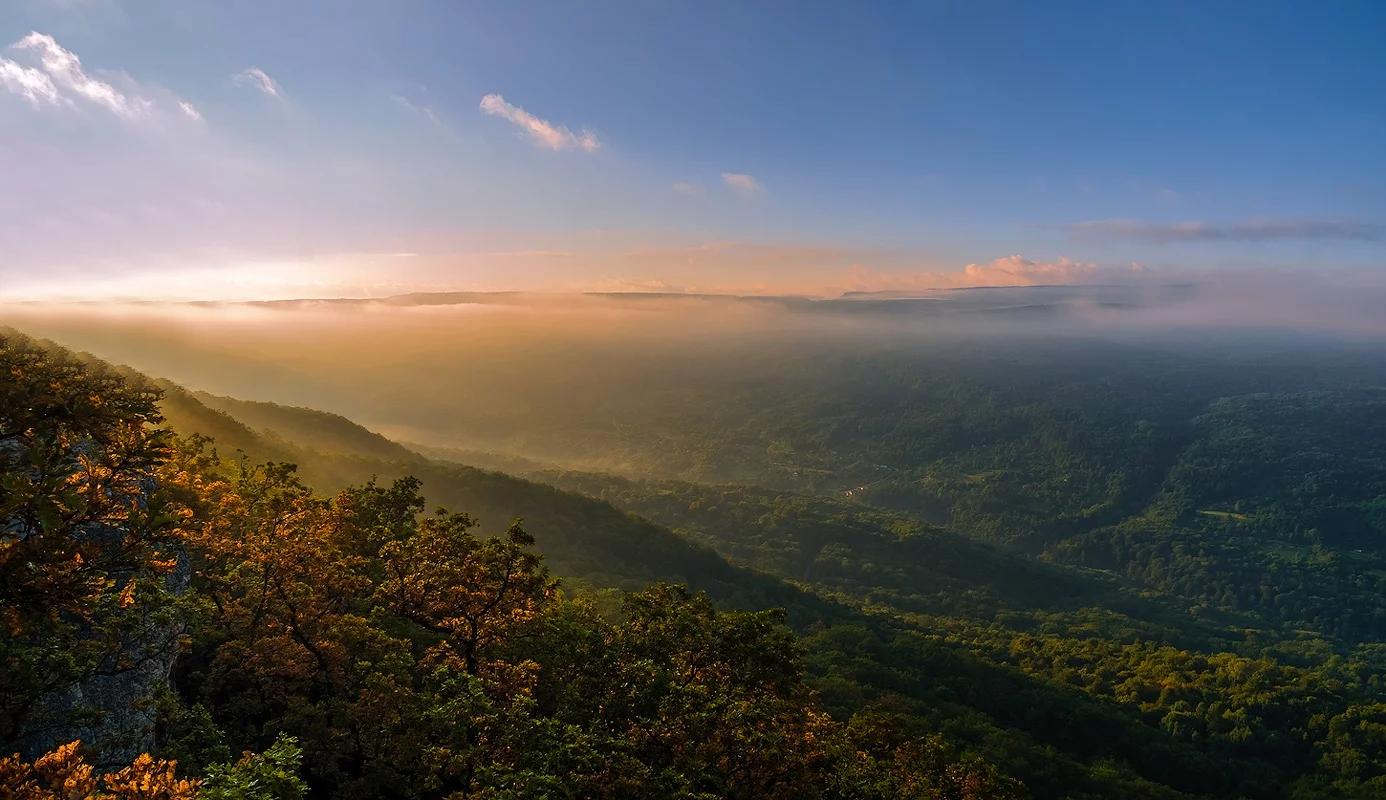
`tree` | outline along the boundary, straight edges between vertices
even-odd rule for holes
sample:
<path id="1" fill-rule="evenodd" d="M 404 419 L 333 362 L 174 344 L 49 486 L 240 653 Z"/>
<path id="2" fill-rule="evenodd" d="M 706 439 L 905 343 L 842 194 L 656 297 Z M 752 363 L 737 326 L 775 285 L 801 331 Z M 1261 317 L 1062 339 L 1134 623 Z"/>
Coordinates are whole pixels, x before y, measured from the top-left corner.
<path id="1" fill-rule="evenodd" d="M 470 533 L 476 524 L 465 514 L 450 514 L 440 508 L 436 517 L 420 521 L 414 534 L 390 541 L 380 550 L 386 574 L 376 593 L 389 611 L 447 639 L 448 646 L 457 649 L 466 673 L 477 675 L 485 650 L 508 636 L 510 632 L 530 621 L 551 597 L 556 586 L 529 547 L 534 541 L 517 522 L 509 527 L 504 537 L 481 540 Z"/>
<path id="2" fill-rule="evenodd" d="M 300 755 L 294 739 L 281 736 L 274 746 L 261 755 L 246 753 L 234 764 L 214 765 L 203 780 L 178 778 L 176 762 L 141 754 L 129 766 L 99 776 L 82 754 L 80 741 L 68 742 L 28 764 L 17 755 L 0 759 L 0 796 L 15 800 L 303 800 L 307 787 L 297 774 Z"/>
<path id="3" fill-rule="evenodd" d="M 100 673 L 108 675 L 127 671 L 174 645 L 170 620 L 155 620 L 168 609 L 167 578 L 177 565 L 176 542 L 187 511 L 158 488 L 154 471 L 170 452 L 167 434 L 148 428 L 159 421 L 156 391 L 24 340 L 0 336 L 0 626 L 6 635 L 0 641 L 0 744 L 38 728 L 71 726 L 82 710 L 43 704 L 51 692 Z"/>

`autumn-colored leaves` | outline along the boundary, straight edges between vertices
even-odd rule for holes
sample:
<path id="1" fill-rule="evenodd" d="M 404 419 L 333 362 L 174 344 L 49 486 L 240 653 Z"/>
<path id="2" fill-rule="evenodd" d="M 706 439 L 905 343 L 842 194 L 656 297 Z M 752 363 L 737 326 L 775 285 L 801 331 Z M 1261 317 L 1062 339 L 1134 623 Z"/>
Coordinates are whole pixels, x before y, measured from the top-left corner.
<path id="1" fill-rule="evenodd" d="M 925 758 L 894 740 L 871 744 L 823 712 L 803 680 L 798 642 L 777 612 L 725 611 L 684 588 L 658 584 L 613 603 L 564 596 L 518 522 L 489 537 L 470 516 L 441 510 L 426 516 L 419 480 L 372 483 L 323 499 L 299 481 L 291 464 L 253 466 L 219 459 L 198 436 L 182 441 L 148 430 L 157 417 L 151 395 L 40 349 L 0 341 L 0 518 L 0 604 L 10 635 L 0 640 L 0 743 L 17 742 L 40 698 L 104 669 L 121 670 L 156 644 L 176 642 L 181 649 L 170 684 L 154 692 L 160 710 L 159 753 L 198 779 L 176 777 L 175 764 L 147 754 L 117 772 L 99 775 L 72 742 L 28 764 L 18 757 L 0 761 L 0 796 L 26 800 L 297 800 L 310 784 L 316 797 L 357 798 L 737 798 L 765 800 L 909 797 L 972 800 L 1014 797 L 1015 786 L 981 765 Z M 163 578 L 182 565 L 191 573 L 186 595 L 172 597 Z M 150 636 L 153 623 L 182 636 Z M 262 753 L 227 763 L 237 749 Z"/>
<path id="2" fill-rule="evenodd" d="M 86 762 L 80 753 L 80 742 L 76 741 L 60 746 L 30 764 L 16 756 L 0 759 L 0 796 L 13 800 L 189 800 L 198 796 L 199 781 L 179 779 L 175 774 L 176 764 L 142 754 L 131 765 L 118 771 L 98 776 L 93 767 Z"/>

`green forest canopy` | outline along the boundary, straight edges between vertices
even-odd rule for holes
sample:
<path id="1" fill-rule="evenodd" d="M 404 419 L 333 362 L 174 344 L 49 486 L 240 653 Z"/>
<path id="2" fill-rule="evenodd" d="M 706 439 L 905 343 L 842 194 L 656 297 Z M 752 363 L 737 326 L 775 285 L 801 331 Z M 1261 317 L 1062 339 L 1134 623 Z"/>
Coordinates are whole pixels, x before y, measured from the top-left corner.
<path id="1" fill-rule="evenodd" d="M 1379 683 L 1381 612 L 1374 537 L 1381 528 L 1380 398 L 1372 387 L 1349 381 L 1285 380 L 1281 392 L 1190 393 L 1171 364 L 1162 374 L 1145 366 L 1123 379 L 1047 371 L 1050 383 L 1028 374 L 997 387 L 984 369 L 919 386 L 886 435 L 863 434 L 861 462 L 885 467 L 864 491 L 817 493 L 564 472 L 535 477 L 580 492 L 401 454 L 345 421 L 303 409 L 257 408 L 255 430 L 198 398 L 168 385 L 159 407 L 177 431 L 213 434 L 218 454 L 247 453 L 246 463 L 294 461 L 300 470 L 246 469 L 186 446 L 178 457 L 241 494 L 294 495 L 339 515 L 346 497 L 393 497 L 397 509 L 419 500 L 465 509 L 483 524 L 456 538 L 505 547 L 507 523 L 519 516 L 563 589 L 540 602 L 526 626 L 556 608 L 588 620 L 564 633 L 616 641 L 635 612 L 609 591 L 674 580 L 705 591 L 706 600 L 660 588 L 663 604 L 706 603 L 697 619 L 758 619 L 767 646 L 781 629 L 754 610 L 783 606 L 798 641 L 787 652 L 802 675 L 795 707 L 824 717 L 876 765 L 905 762 L 975 775 L 995 792 L 1024 791 L 1035 797 L 1374 797 L 1381 793 L 1386 719 Z M 266 749 L 287 717 L 231 722 L 247 711 L 216 706 L 199 687 L 218 648 L 203 640 L 180 663 L 171 717 L 201 732 L 180 739 L 214 742 L 213 755 L 170 749 L 195 771 L 240 749 Z M 329 777 L 300 730 L 309 784 L 334 795 L 360 775 Z M 1232 365 L 1222 375 L 1249 390 L 1260 389 L 1254 368 Z M 388 626 L 381 631 L 415 650 L 436 641 Z M 382 553 L 334 546 L 343 561 L 380 562 Z M 846 459 L 851 437 L 827 440 Z M 792 426 L 810 417 L 781 414 L 777 424 Z"/>

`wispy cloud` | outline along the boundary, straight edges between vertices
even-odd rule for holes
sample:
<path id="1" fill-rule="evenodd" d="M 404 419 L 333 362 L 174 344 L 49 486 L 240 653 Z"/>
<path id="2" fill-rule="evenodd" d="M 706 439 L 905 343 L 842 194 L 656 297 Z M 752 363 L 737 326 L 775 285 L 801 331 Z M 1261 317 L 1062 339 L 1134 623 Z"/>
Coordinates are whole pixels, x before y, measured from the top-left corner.
<path id="1" fill-rule="evenodd" d="M 136 116 L 147 107 L 149 101 L 138 98 L 131 100 L 108 83 L 91 77 L 84 72 L 79 57 L 60 46 L 52 36 L 33 32 L 15 44 L 14 49 L 36 53 L 44 70 L 51 78 L 54 84 L 89 101 L 106 107 L 119 116 L 128 117 Z"/>
<path id="2" fill-rule="evenodd" d="M 34 104 L 73 105 L 75 100 L 82 100 L 104 107 L 119 116 L 129 119 L 139 116 L 151 106 L 153 102 L 141 97 L 128 97 L 109 83 L 90 76 L 85 72 L 77 55 L 59 45 L 52 36 L 33 31 L 12 45 L 11 49 L 37 59 L 39 66 L 26 68 L 14 61 L 0 57 L 0 80 L 7 89 Z"/>
<path id="3" fill-rule="evenodd" d="M 237 86 L 250 86 L 269 96 L 279 99 L 283 99 L 282 87 L 264 71 L 255 67 L 251 67 L 233 75 L 232 80 Z"/>
<path id="4" fill-rule="evenodd" d="M 685 182 L 676 182 L 672 187 L 675 192 L 679 194 L 692 196 L 705 194 L 705 190 L 700 186 Z"/>
<path id="5" fill-rule="evenodd" d="M 722 173 L 721 178 L 725 185 L 735 193 L 746 198 L 753 198 L 761 196 L 765 193 L 765 189 L 757 179 L 749 174 L 727 173 Z"/>
<path id="6" fill-rule="evenodd" d="M 1118 239 L 1157 243 L 1227 241 L 1248 242 L 1291 239 L 1379 241 L 1386 237 L 1386 228 L 1379 224 L 1323 219 L 1259 219 L 1223 224 L 1194 221 L 1165 224 L 1147 223 L 1130 219 L 1114 219 L 1079 222 L 1061 226 L 1077 238 L 1098 239 Z"/>
<path id="7" fill-rule="evenodd" d="M 401 95 L 392 95 L 391 100 L 404 109 L 414 114 L 421 116 L 431 124 L 450 136 L 455 137 L 455 133 L 437 114 L 432 107 L 416 104 Z"/>
<path id="8" fill-rule="evenodd" d="M 0 84 L 9 91 L 27 100 L 36 107 L 45 104 L 59 105 L 69 101 L 61 96 L 51 78 L 39 69 L 25 67 L 13 61 L 0 57 Z"/>
<path id="9" fill-rule="evenodd" d="M 484 113 L 501 117 L 515 124 L 538 145 L 557 151 L 567 149 L 579 149 L 589 153 L 593 152 L 601 146 L 597 136 L 589 129 L 585 128 L 576 134 L 564 126 L 557 126 L 530 113 L 519 107 L 509 103 L 500 94 L 489 94 L 480 101 L 480 108 Z"/>
<path id="10" fill-rule="evenodd" d="M 202 116 L 191 104 L 180 99 L 164 88 L 140 83 L 120 71 L 97 70 L 101 77 L 89 74 L 76 54 L 60 45 L 53 36 L 35 31 L 12 44 L 8 50 L 27 63 L 0 56 L 0 87 L 26 101 L 36 109 L 44 107 L 74 109 L 94 106 L 129 121 L 178 110 L 185 118 L 200 121 Z"/>

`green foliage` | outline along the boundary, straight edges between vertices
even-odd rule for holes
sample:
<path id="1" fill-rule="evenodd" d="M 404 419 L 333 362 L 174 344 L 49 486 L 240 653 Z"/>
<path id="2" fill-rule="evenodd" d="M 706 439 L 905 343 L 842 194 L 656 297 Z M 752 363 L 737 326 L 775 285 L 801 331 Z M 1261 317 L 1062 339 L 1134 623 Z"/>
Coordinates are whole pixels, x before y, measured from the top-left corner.
<path id="1" fill-rule="evenodd" d="M 596 614 L 594 605 L 562 599 L 518 524 L 501 537 L 477 537 L 470 517 L 443 512 L 421 518 L 417 481 L 403 480 L 386 489 L 372 483 L 321 501 L 281 465 L 175 477 L 181 489 L 202 493 L 197 508 L 212 509 L 187 536 L 199 591 L 214 601 L 175 680 L 183 695 L 204 708 L 230 744 L 251 749 L 265 747 L 269 731 L 288 731 L 301 742 L 309 784 L 336 797 L 525 797 L 552 791 L 566 796 L 743 798 L 812 797 L 852 752 L 846 730 L 822 713 L 803 680 L 798 644 L 778 612 L 721 612 L 704 596 L 662 583 L 628 596 L 615 622 Z"/>
<path id="2" fill-rule="evenodd" d="M 920 735 L 933 733 L 1018 777 L 1039 797 L 1188 795 L 1282 797 L 1319 785 L 1350 793 L 1370 784 L 1373 767 L 1354 772 L 1354 746 L 1324 737 L 1324 723 L 1378 696 L 1371 664 L 1331 630 L 1309 635 L 1276 623 L 1305 620 L 1293 608 L 1270 613 L 1259 588 L 1242 603 L 1221 602 L 1225 589 L 1199 588 L 1223 564 L 1242 563 L 1224 576 L 1240 594 L 1270 578 L 1285 587 L 1287 559 L 1242 537 L 1256 504 L 1215 494 L 1220 483 L 1180 465 L 1204 463 L 1188 443 L 1201 435 L 1213 442 L 1226 423 L 1201 419 L 1216 386 L 1253 387 L 1247 365 L 1203 367 L 1150 359 L 1122 364 L 1096 359 L 1081 369 L 994 359 L 989 363 L 929 370 L 926 384 L 902 366 L 891 378 L 910 382 L 909 404 L 888 410 L 898 434 L 874 425 L 869 398 L 839 401 L 857 410 L 863 451 L 851 455 L 852 437 L 802 441 L 775 458 L 799 458 L 807 447 L 832 446 L 841 465 L 852 459 L 890 466 L 861 473 L 851 496 L 808 496 L 737 486 L 625 482 L 601 476 L 547 473 L 542 477 L 678 530 L 686 539 L 600 504 L 494 473 L 429 464 L 415 466 L 432 498 L 475 510 L 479 519 L 505 519 L 520 513 L 556 572 L 587 585 L 629 587 L 654 579 L 691 582 L 731 608 L 785 605 L 806 646 L 806 681 L 839 720 L 887 709 Z M 821 423 L 819 403 L 835 389 L 819 385 L 820 400 L 796 402 L 797 411 L 754 418 L 781 427 Z M 1222 469 L 1236 473 L 1246 448 L 1219 447 Z M 1297 580 L 1324 581 L 1324 566 L 1304 563 Z M 1362 591 L 1350 583 L 1327 583 L 1322 598 Z M 881 362 L 848 365 L 863 376 L 886 373 Z M 909 446 L 892 456 L 869 436 Z M 311 457 L 316 469 L 347 458 Z M 1262 418 L 1252 428 L 1265 438 L 1271 424 Z M 1102 568 L 1075 570 L 1054 562 L 1066 561 Z M 1105 369 L 1101 384 L 1084 370 Z M 1225 510 L 1248 519 L 1196 512 Z"/>
<path id="3" fill-rule="evenodd" d="M 301 752 L 292 736 L 280 735 L 272 746 L 260 754 L 247 753 L 234 764 L 211 765 L 206 771 L 198 797 L 204 800 L 302 800 L 308 794 L 308 786 L 299 776 Z"/>
<path id="4" fill-rule="evenodd" d="M 341 418 L 256 405 L 256 431 L 171 386 L 162 406 L 177 430 L 215 432 L 221 452 L 247 454 L 231 463 L 193 441 L 167 458 L 163 492 L 192 511 L 198 617 L 191 649 L 174 675 L 182 697 L 168 717 L 169 748 L 203 771 L 233 750 L 269 748 L 280 730 L 298 737 L 311 791 L 338 796 L 1020 797 L 1285 798 L 1379 796 L 1386 774 L 1382 637 L 1386 474 L 1380 369 L 1318 365 L 1303 354 L 1223 357 L 1077 344 L 917 353 L 887 352 L 759 362 L 762 373 L 696 385 L 612 412 L 630 424 L 574 426 L 561 409 L 543 422 L 569 454 L 597 448 L 618 462 L 685 478 L 754 481 L 768 488 L 549 472 L 538 476 L 572 491 L 438 461 L 379 461 L 381 442 Z M 468 514 L 420 514 L 428 504 L 468 509 Z"/>
<path id="5" fill-rule="evenodd" d="M 0 742 L 52 724 L 40 701 L 45 695 L 95 673 L 112 674 L 173 643 L 146 634 L 153 620 L 167 620 L 171 605 L 164 578 L 177 566 L 174 544 L 185 511 L 154 485 L 155 469 L 169 453 L 167 435 L 147 427 L 159 421 L 156 392 L 102 368 L 91 368 L 67 354 L 48 350 L 21 338 L 0 336 L 0 632 Z"/>
<path id="6" fill-rule="evenodd" d="M 1368 794 L 1380 763 L 1343 739 L 1325 739 L 1325 722 L 1380 701 L 1379 658 L 1362 646 L 1383 636 L 1380 502 L 1386 491 L 1379 365 L 1310 366 L 1302 353 L 1230 360 L 1128 352 L 1124 361 L 1104 357 L 1096 346 L 1075 344 L 1058 355 L 1036 348 L 968 352 L 975 364 L 946 356 L 882 355 L 847 391 L 862 392 L 858 434 L 833 441 L 838 458 L 881 465 L 832 498 L 740 486 L 626 480 L 591 474 L 547 472 L 535 476 L 593 495 L 672 528 L 737 560 L 862 609 L 860 625 L 838 623 L 812 631 L 808 677 L 837 715 L 877 702 L 904 703 L 935 728 L 965 737 L 1043 796 L 1062 796 L 1088 780 L 1096 793 L 1137 793 L 1130 781 L 1169 785 L 1190 793 L 1279 797 L 1315 786 Z M 817 427 L 824 419 L 768 388 L 759 399 L 779 430 Z M 1077 763 L 1032 758 L 1044 746 L 1057 748 Z"/>
<path id="7" fill-rule="evenodd" d="M 416 462 L 422 460 L 419 455 L 384 437 L 371 432 L 341 416 L 304 408 L 289 408 L 271 403 L 251 402 L 197 392 L 192 397 L 210 409 L 224 413 L 254 430 L 263 432 L 272 440 L 276 438 L 316 452 L 355 455 L 387 462 Z"/>

